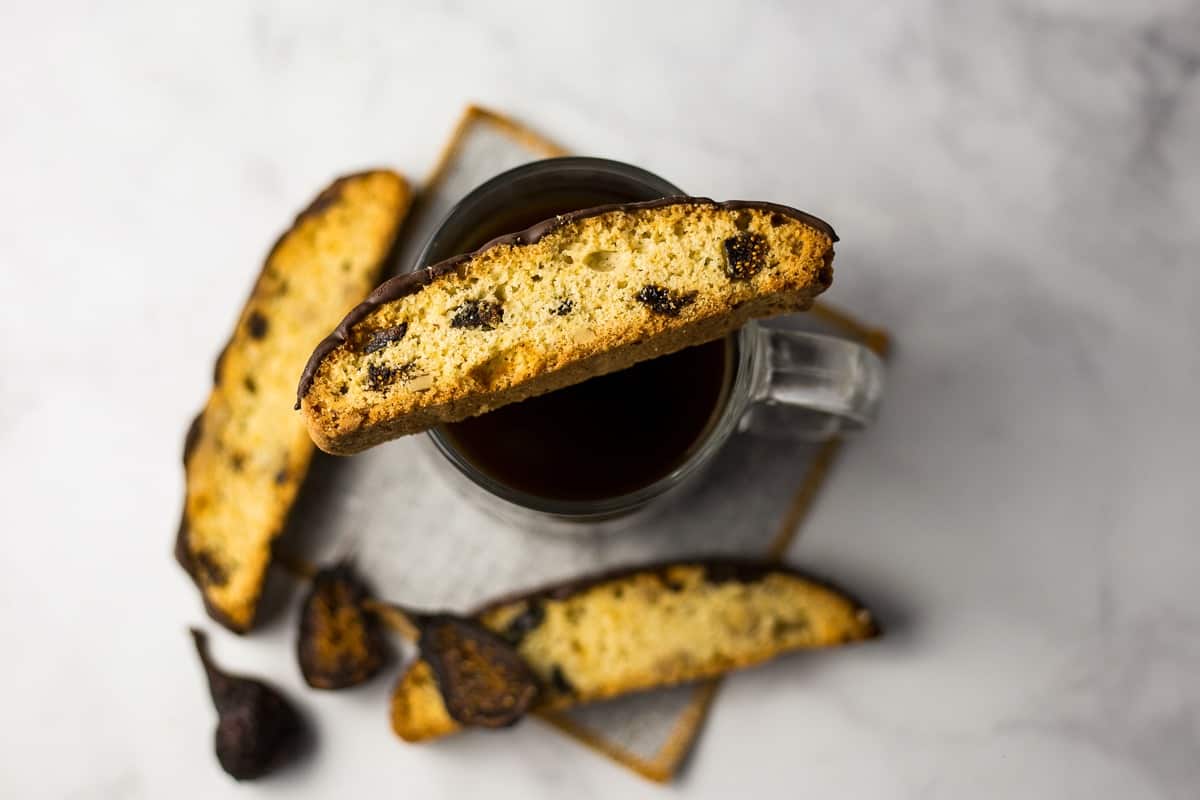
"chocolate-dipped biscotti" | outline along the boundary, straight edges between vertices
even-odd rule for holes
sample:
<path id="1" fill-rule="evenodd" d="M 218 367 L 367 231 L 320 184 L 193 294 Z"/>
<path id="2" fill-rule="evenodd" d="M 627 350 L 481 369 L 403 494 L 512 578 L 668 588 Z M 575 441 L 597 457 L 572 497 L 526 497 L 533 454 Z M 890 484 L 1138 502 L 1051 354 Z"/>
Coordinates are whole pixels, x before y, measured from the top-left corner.
<path id="1" fill-rule="evenodd" d="M 274 539 L 281 531 L 314 450 L 303 423 L 291 409 L 296 377 L 312 348 L 338 319 L 364 298 L 380 278 L 410 200 L 410 189 L 402 177 L 390 171 L 372 171 L 340 178 L 320 194 L 273 247 L 215 369 L 214 384 L 205 407 L 188 432 L 185 447 L 186 497 L 175 555 L 200 588 L 210 616 L 230 628 L 243 633 L 252 626 Z"/>
<path id="2" fill-rule="evenodd" d="M 491 603 L 473 616 L 480 624 L 510 642 L 541 684 L 534 710 L 552 710 L 632 692 L 699 680 L 762 662 L 787 651 L 834 646 L 876 637 L 878 629 L 869 611 L 839 590 L 788 567 L 758 561 L 702 560 L 631 569 L 580 580 Z M 461 726 L 447 710 L 440 682 L 446 679 L 426 660 L 418 659 L 399 680 L 392 695 L 392 727 L 401 738 L 414 742 L 451 734 Z"/>
<path id="3" fill-rule="evenodd" d="M 748 202 L 717 203 L 703 198 L 678 197 L 630 205 L 601 207 L 564 215 L 489 243 L 479 250 L 387 281 L 355 308 L 312 354 L 300 380 L 297 400 L 314 441 L 327 452 L 348 455 L 392 438 L 470 416 L 725 335 L 752 318 L 805 309 L 831 283 L 835 235 L 829 224 L 787 206 Z"/>

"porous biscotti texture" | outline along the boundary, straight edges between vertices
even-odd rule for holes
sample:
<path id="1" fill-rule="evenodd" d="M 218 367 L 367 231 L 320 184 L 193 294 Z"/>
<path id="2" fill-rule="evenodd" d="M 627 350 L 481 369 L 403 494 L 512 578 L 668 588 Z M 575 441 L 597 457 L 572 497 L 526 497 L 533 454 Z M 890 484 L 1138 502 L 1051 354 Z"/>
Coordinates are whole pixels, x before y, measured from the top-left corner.
<path id="1" fill-rule="evenodd" d="M 761 662 L 791 650 L 828 647 L 871 638 L 879 632 L 869 612 L 854 600 L 825 583 L 784 567 L 757 562 L 716 561 L 682 563 L 626 571 L 500 601 L 475 615 L 481 624 L 511 641 L 543 685 L 535 709 L 554 710 L 631 692 L 700 680 Z M 392 696 L 392 725 L 399 737 L 414 742 L 450 734 L 461 727 L 448 714 L 429 663 L 418 659 L 398 681 Z"/>
<path id="2" fill-rule="evenodd" d="M 251 628 L 271 552 L 271 543 L 280 532 L 312 457 L 313 447 L 304 425 L 291 408 L 297 373 L 314 345 L 345 312 L 363 299 L 379 279 L 410 201 L 410 191 L 403 177 L 388 171 L 373 171 L 341 178 L 322 192 L 272 248 L 230 340 L 216 363 L 213 388 L 185 443 L 186 499 L 176 545 L 177 558 L 200 588 L 210 616 L 239 633 Z"/>
<path id="3" fill-rule="evenodd" d="M 832 279 L 834 232 L 823 222 L 794 209 L 768 204 L 741 203 L 719 204 L 701 198 L 672 199 L 575 213 L 489 244 L 477 252 L 390 280 L 355 310 L 315 352 L 300 383 L 298 397 L 313 440 L 325 451 L 347 455 L 393 438 L 466 417 L 722 336 L 753 318 L 806 309 Z"/>

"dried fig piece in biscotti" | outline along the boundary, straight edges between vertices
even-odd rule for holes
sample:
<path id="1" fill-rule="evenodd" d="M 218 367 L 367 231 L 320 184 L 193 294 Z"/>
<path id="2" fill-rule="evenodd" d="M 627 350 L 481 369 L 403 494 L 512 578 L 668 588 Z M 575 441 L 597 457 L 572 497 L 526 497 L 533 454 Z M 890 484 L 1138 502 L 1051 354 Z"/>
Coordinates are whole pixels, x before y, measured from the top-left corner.
<path id="1" fill-rule="evenodd" d="M 582 579 L 495 601 L 473 615 L 480 624 L 505 639 L 533 673 L 541 688 L 532 710 L 553 710 L 633 692 L 700 680 L 759 663 L 793 650 L 831 647 L 872 638 L 880 631 L 867 608 L 826 582 L 784 566 L 761 561 L 724 559 L 687 561 L 629 569 Z M 399 680 L 392 693 L 392 722 L 395 732 L 408 742 L 431 739 L 457 731 L 463 724 L 447 708 L 430 662 L 419 658 Z"/>
<path id="2" fill-rule="evenodd" d="M 835 234 L 828 224 L 801 211 L 766 203 L 742 202 L 718 203 L 704 198 L 676 197 L 646 203 L 600 207 L 564 215 L 492 242 L 477 251 L 387 281 L 353 311 L 316 348 L 301 375 L 296 397 L 314 442 L 331 453 L 350 454 L 387 440 L 464 418 L 723 336 L 753 318 L 806 309 L 831 281 Z"/>
<path id="3" fill-rule="evenodd" d="M 342 689 L 362 684 L 375 675 L 386 662 L 388 653 L 383 627 L 375 615 L 365 607 L 369 594 L 367 587 L 348 563 L 320 570 L 315 576 L 301 609 L 297 647 L 298 660 L 304 680 L 312 687 L 319 689 Z"/>
<path id="4" fill-rule="evenodd" d="M 281 530 L 312 458 L 313 446 L 302 421 L 290 410 L 297 375 L 316 340 L 366 296 L 381 277 L 410 202 L 409 186 L 398 174 L 381 170 L 342 177 L 322 192 L 273 246 L 231 337 L 216 365 L 213 388 L 203 411 L 194 422 L 185 445 L 186 495 L 175 555 L 199 587 L 210 616 L 234 631 L 245 632 L 252 627 L 274 540 Z M 395 330 L 374 342 L 382 348 L 392 348 L 403 335 Z"/>

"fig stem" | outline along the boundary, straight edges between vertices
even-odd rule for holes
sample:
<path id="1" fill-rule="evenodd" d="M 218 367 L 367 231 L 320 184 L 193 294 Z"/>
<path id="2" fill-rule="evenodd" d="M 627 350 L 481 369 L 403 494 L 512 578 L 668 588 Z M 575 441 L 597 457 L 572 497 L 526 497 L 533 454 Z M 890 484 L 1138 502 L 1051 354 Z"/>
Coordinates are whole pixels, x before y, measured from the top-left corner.
<path id="1" fill-rule="evenodd" d="M 194 645 L 202 664 L 209 678 L 215 673 L 219 674 L 220 670 L 216 666 L 211 657 L 208 642 L 208 638 L 206 633 L 198 628 L 192 627 L 189 631 L 193 640 Z"/>
<path id="2" fill-rule="evenodd" d="M 202 630 L 194 627 L 189 629 L 198 655 L 204 669 L 211 698 L 218 709 L 222 708 L 225 702 L 225 688 L 228 684 L 229 677 L 213 660 L 210 653 L 208 635 Z"/>
<path id="3" fill-rule="evenodd" d="M 282 567 L 295 578 L 310 580 L 314 578 L 318 571 L 316 567 L 304 560 L 287 553 L 280 552 L 274 555 L 274 561 Z"/>
<path id="4" fill-rule="evenodd" d="M 369 598 L 363 602 L 363 608 L 375 614 L 389 627 L 411 642 L 416 642 L 419 638 L 422 624 L 429 618 L 428 614 L 396 604 Z"/>

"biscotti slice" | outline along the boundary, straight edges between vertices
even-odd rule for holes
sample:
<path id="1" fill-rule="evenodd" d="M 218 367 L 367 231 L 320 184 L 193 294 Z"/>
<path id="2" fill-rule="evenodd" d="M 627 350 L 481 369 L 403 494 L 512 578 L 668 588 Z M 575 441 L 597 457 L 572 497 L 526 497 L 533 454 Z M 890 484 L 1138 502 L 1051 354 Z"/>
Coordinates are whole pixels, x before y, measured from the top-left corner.
<path id="1" fill-rule="evenodd" d="M 600 207 L 564 215 L 489 243 L 479 250 L 387 281 L 351 312 L 316 349 L 302 374 L 297 399 L 315 443 L 328 452 L 349 455 L 386 440 L 470 416 L 725 335 L 752 318 L 805 309 L 832 282 L 834 231 L 824 222 L 796 209 L 764 203 L 740 202 L 718 203 L 702 198 L 677 197 L 637 204 Z"/>
<path id="2" fill-rule="evenodd" d="M 577 581 L 492 603 L 474 615 L 481 624 L 511 642 L 542 684 L 534 710 L 554 710 L 632 692 L 699 680 L 762 662 L 787 651 L 834 646 L 875 637 L 879 631 L 869 612 L 857 602 L 827 584 L 786 567 L 758 561 L 709 560 L 637 568 Z M 394 730 L 403 739 L 414 742 L 446 735 L 461 727 L 446 711 L 435 672 L 426 660 L 417 660 L 399 680 L 393 692 L 391 717 Z"/>
<path id="3" fill-rule="evenodd" d="M 275 537 L 279 534 L 311 460 L 313 447 L 305 427 L 290 408 L 297 374 L 315 343 L 378 282 L 410 202 L 410 190 L 403 177 L 388 171 L 372 171 L 340 178 L 321 193 L 272 248 L 230 340 L 216 363 L 213 387 L 205 407 L 190 428 L 185 445 L 186 496 L 175 555 L 199 587 L 211 617 L 240 633 L 251 628 Z"/>

